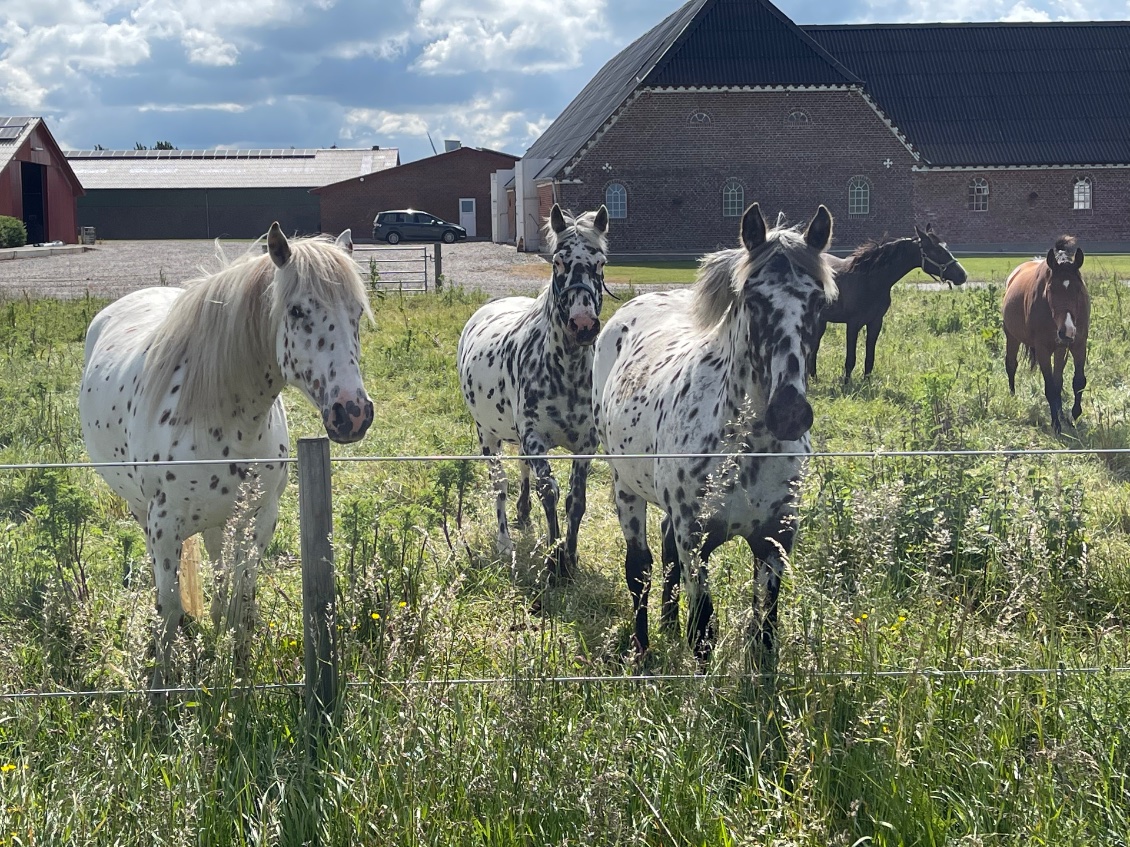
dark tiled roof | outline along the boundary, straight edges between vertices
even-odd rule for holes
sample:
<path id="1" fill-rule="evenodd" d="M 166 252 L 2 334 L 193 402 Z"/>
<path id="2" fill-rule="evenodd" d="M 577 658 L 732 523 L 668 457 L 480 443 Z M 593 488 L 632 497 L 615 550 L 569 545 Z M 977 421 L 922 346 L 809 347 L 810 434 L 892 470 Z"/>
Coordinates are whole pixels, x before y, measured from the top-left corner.
<path id="1" fill-rule="evenodd" d="M 758 0 L 709 0 L 646 77 L 642 84 L 656 87 L 766 85 L 849 86 L 860 83 L 854 74 L 816 43 L 771 3 Z"/>
<path id="2" fill-rule="evenodd" d="M 864 79 L 865 90 L 929 164 L 936 166 L 1130 164 L 1130 22 L 808 26 L 802 29 Z"/>
<path id="3" fill-rule="evenodd" d="M 560 171 L 636 89 L 642 79 L 685 28 L 702 6 L 713 0 L 690 0 L 685 5 L 670 15 L 611 59 L 591 80 L 527 151 L 523 158 L 551 160 L 540 172 L 550 176 Z"/>

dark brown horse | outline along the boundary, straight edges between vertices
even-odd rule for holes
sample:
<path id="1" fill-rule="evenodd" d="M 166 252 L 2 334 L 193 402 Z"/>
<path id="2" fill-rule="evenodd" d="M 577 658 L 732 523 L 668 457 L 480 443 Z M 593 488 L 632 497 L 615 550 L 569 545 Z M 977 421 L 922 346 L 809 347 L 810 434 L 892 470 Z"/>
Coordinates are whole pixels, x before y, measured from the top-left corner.
<path id="1" fill-rule="evenodd" d="M 1081 396 L 1086 385 L 1085 366 L 1090 314 L 1089 294 L 1080 273 L 1085 256 L 1070 236 L 1062 236 L 1044 258 L 1026 262 L 1014 269 L 1007 280 L 1002 306 L 1002 314 L 1006 345 L 1005 365 L 1011 393 L 1015 393 L 1015 376 L 1020 345 L 1027 346 L 1031 367 L 1040 366 L 1053 427 L 1058 434 L 1061 430 L 1063 373 L 1069 351 L 1074 361 L 1072 421 L 1081 416 Z"/>
<path id="2" fill-rule="evenodd" d="M 826 305 L 808 362 L 809 376 L 816 376 L 816 358 L 821 339 L 829 322 L 846 324 L 846 354 L 844 376 L 845 383 L 849 381 L 856 362 L 856 349 L 859 332 L 866 325 L 864 375 L 869 375 L 873 370 L 876 344 L 885 316 L 891 305 L 891 290 L 894 284 L 914 269 L 919 268 L 931 276 L 960 286 L 966 281 L 967 273 L 928 223 L 924 231 L 915 226 L 915 237 L 898 239 L 884 243 L 866 242 L 845 258 L 829 257 L 829 263 L 835 272 L 840 297 Z"/>

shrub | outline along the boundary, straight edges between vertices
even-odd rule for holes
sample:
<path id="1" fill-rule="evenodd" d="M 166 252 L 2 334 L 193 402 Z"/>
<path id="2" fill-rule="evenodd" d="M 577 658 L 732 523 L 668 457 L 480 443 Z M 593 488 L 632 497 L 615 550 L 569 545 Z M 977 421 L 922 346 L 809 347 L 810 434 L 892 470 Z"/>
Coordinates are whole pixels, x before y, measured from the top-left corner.
<path id="1" fill-rule="evenodd" d="M 13 217 L 0 215 L 0 248 L 21 247 L 27 243 L 27 234 L 25 224 L 20 220 Z"/>

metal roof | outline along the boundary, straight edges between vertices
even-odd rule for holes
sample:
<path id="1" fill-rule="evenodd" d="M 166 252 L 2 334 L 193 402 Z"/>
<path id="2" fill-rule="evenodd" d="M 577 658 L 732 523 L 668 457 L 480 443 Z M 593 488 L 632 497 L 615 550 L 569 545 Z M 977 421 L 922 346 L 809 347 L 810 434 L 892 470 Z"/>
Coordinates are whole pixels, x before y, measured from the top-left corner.
<path id="1" fill-rule="evenodd" d="M 66 151 L 65 156 L 85 189 L 283 188 L 312 188 L 394 167 L 400 162 L 398 148 L 369 149 L 321 148 L 315 149 L 226 150 L 126 150 Z"/>
<path id="2" fill-rule="evenodd" d="M 35 128 L 39 125 L 41 119 L 34 117 L 8 117 L 0 116 L 0 172 L 4 169 Z"/>
<path id="3" fill-rule="evenodd" d="M 703 6 L 714 0 L 690 0 L 686 4 L 618 53 L 601 69 L 527 151 L 524 158 L 551 160 L 540 173 L 551 176 L 562 169 L 625 101 Z"/>
<path id="4" fill-rule="evenodd" d="M 1130 22 L 1088 22 L 1078 23 L 913 24 L 803 27 L 804 31 L 863 78 L 865 90 L 931 166 L 1130 164 Z"/>
<path id="5" fill-rule="evenodd" d="M 845 87 L 860 84 L 860 80 L 771 3 L 758 0 L 708 0 L 643 81 L 643 85 L 659 87 L 702 86 L 820 86 Z"/>

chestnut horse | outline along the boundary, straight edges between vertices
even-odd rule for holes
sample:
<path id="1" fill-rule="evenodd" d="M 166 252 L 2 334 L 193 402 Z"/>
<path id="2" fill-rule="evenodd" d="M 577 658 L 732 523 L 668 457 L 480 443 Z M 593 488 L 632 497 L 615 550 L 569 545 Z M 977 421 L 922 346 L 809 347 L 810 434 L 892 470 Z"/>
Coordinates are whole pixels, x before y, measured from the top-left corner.
<path id="1" fill-rule="evenodd" d="M 1045 258 L 1026 262 L 1014 269 L 1007 280 L 1002 306 L 1002 314 L 1006 345 L 1005 363 L 1010 393 L 1015 393 L 1015 377 L 1019 347 L 1027 346 L 1031 367 L 1040 366 L 1053 427 L 1057 434 L 1061 431 L 1063 373 L 1069 351 L 1075 364 L 1072 386 L 1074 392 L 1073 421 L 1081 415 L 1081 397 L 1086 384 L 1085 367 L 1090 314 L 1090 298 L 1080 272 L 1085 256 L 1070 236 L 1061 236 Z"/>

